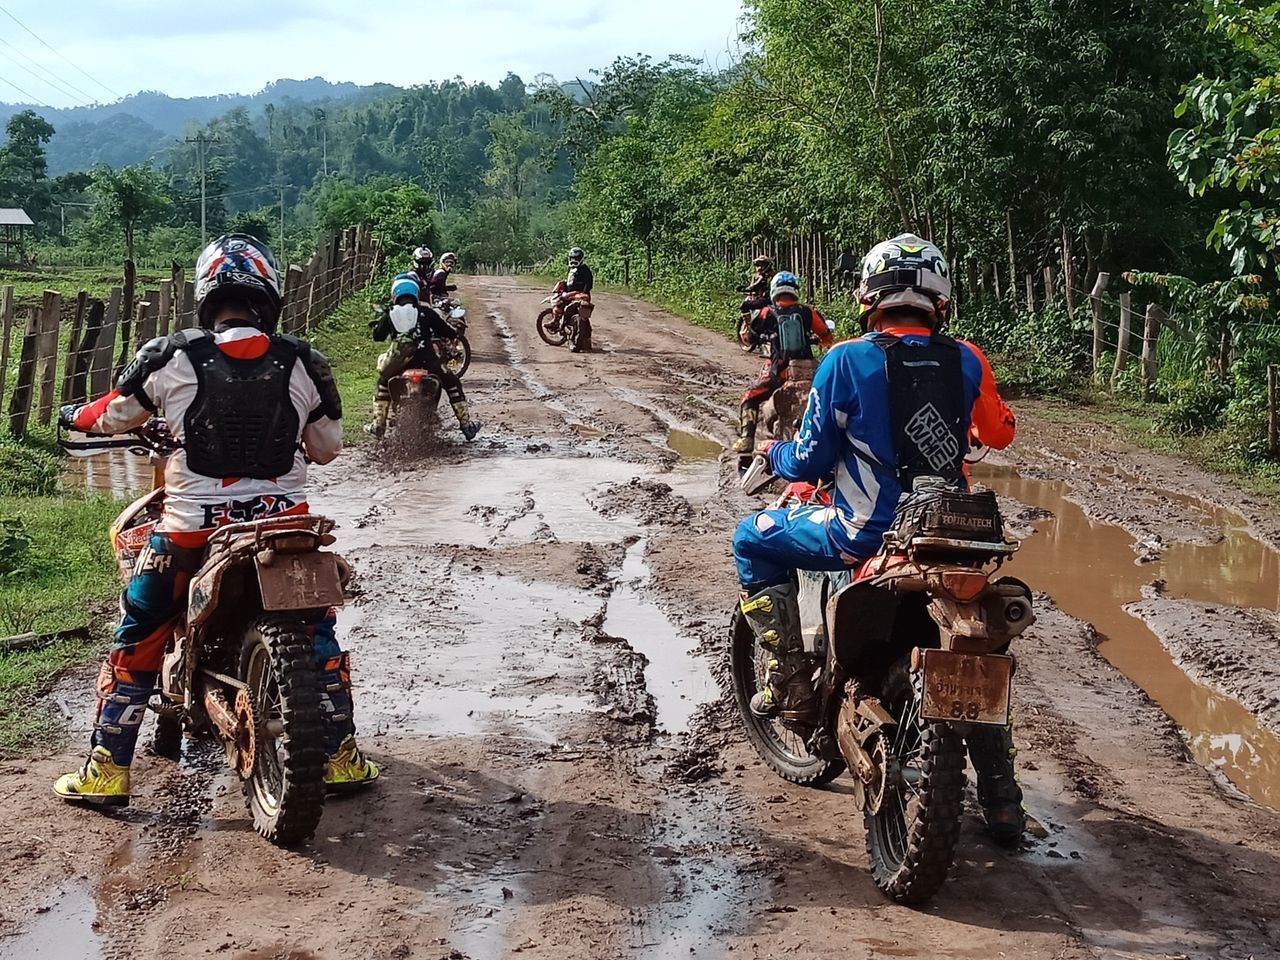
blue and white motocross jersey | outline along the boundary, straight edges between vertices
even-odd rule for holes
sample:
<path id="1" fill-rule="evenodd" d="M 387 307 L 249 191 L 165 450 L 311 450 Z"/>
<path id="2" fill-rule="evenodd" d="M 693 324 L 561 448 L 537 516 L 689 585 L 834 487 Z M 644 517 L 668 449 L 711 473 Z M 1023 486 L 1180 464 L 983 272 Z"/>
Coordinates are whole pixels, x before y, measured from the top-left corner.
<path id="1" fill-rule="evenodd" d="M 877 553 L 890 526 L 902 491 L 898 475 L 885 351 L 867 336 L 838 344 L 824 358 L 817 369 L 797 440 L 774 444 L 769 454 L 774 473 L 787 480 L 815 483 L 835 475 L 834 510 L 830 511 L 827 529 L 834 546 L 850 558 L 862 559 Z M 959 340 L 964 395 L 964 435 L 974 423 L 984 443 L 1001 449 L 1013 441 L 1014 417 L 998 395 L 988 361 L 977 347 Z M 907 343 L 927 344 L 930 336 L 924 327 L 890 331 Z"/>

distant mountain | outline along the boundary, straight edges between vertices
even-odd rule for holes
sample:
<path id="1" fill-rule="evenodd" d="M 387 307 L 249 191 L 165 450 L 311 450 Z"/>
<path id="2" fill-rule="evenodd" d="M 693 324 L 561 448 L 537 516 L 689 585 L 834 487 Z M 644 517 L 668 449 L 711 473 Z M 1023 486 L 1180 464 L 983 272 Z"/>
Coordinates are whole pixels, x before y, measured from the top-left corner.
<path id="1" fill-rule="evenodd" d="M 363 86 L 348 82 L 333 83 L 319 77 L 304 80 L 282 79 L 272 82 L 255 94 L 230 94 L 178 99 L 156 91 L 143 91 L 109 104 L 58 109 L 20 104 L 0 103 L 0 131 L 11 115 L 30 108 L 51 122 L 56 132 L 48 147 L 50 174 L 54 176 L 101 162 L 114 166 L 148 160 L 193 125 L 202 125 L 234 108 L 245 107 L 254 115 L 269 105 L 330 104 L 357 105 L 397 92 L 402 89 L 386 83 Z"/>

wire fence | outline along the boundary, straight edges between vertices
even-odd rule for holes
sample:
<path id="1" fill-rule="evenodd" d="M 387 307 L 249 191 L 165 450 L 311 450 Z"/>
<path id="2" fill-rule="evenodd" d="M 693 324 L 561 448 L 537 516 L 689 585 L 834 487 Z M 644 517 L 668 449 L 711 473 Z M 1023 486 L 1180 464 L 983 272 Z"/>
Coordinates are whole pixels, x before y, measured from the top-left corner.
<path id="1" fill-rule="evenodd" d="M 153 338 L 196 325 L 194 284 L 175 263 L 168 278 L 138 290 L 136 264 L 126 260 L 121 285 L 112 288 L 105 298 L 89 296 L 84 290 L 72 295 L 46 289 L 39 304 L 18 305 L 12 285 L 0 287 L 0 415 L 7 415 L 9 435 L 24 438 L 33 419 L 44 427 L 50 424 L 55 403 L 74 403 L 105 393 L 138 348 Z M 372 281 L 382 263 L 381 245 L 367 226 L 354 226 L 326 238 L 304 264 L 289 264 L 282 277 L 284 306 L 280 321 L 281 332 L 304 336 L 344 298 Z"/>

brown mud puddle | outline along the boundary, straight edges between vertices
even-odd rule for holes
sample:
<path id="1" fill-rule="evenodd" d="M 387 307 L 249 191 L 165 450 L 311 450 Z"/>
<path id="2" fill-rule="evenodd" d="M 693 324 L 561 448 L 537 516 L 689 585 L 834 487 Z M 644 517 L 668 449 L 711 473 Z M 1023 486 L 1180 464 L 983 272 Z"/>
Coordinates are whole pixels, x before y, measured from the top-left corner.
<path id="1" fill-rule="evenodd" d="M 1021 478 L 1012 467 L 985 465 L 975 471 L 975 479 L 1011 499 L 1052 512 L 1052 518 L 1035 522 L 1036 534 L 1024 540 L 1008 571 L 1051 595 L 1056 605 L 1068 614 L 1092 624 L 1099 633 L 1098 653 L 1135 682 L 1184 730 L 1193 756 L 1203 765 L 1224 775 L 1233 785 L 1257 801 L 1280 810 L 1280 738 L 1267 729 L 1240 703 L 1188 678 L 1145 622 L 1125 611 L 1125 605 L 1143 599 L 1142 587 L 1157 580 L 1165 581 L 1164 595 L 1222 605 L 1276 609 L 1280 592 L 1280 556 L 1248 534 L 1234 514 L 1195 503 L 1209 523 L 1224 526 L 1222 542 L 1210 544 L 1171 543 L 1160 558 L 1145 564 L 1136 563 L 1132 536 L 1120 527 L 1091 520 L 1081 507 L 1067 499 L 1069 483 Z"/>
<path id="2" fill-rule="evenodd" d="M 152 466 L 148 458 L 120 449 L 96 453 L 91 456 L 66 458 L 63 470 L 63 478 L 68 487 L 96 494 L 104 494 L 119 498 L 133 498 L 152 488 L 153 482 Z"/>

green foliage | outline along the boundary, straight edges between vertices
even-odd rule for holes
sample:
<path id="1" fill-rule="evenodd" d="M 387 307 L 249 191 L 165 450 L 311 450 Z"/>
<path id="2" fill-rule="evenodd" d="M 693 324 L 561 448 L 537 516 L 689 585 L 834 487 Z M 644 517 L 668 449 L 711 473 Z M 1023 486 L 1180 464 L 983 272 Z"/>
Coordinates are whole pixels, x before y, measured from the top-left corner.
<path id="1" fill-rule="evenodd" d="M 420 186 L 387 178 L 358 183 L 336 178 L 324 182 L 314 201 L 318 225 L 322 231 L 337 231 L 356 223 L 368 223 L 393 257 L 397 251 L 408 251 L 420 244 L 434 245 L 438 243 L 433 199 Z"/>
<path id="2" fill-rule="evenodd" d="M 1001 390 L 1006 396 L 1059 397 L 1078 400 L 1083 394 L 1091 357 L 1091 325 L 1082 315 L 1073 321 L 1061 305 L 1033 312 L 1006 304 L 987 302 L 962 310 L 952 325 L 952 332 L 977 344 L 991 356 Z"/>
<path id="3" fill-rule="evenodd" d="M 53 496 L 58 490 L 61 466 L 57 456 L 28 444 L 2 440 L 0 444 L 0 497 L 39 496 Z"/>
<path id="4" fill-rule="evenodd" d="M 172 204 L 164 178 L 147 166 L 127 166 L 117 171 L 104 167 L 94 170 L 92 190 L 95 200 L 90 220 L 99 228 L 114 228 L 122 233 L 127 257 L 133 258 L 136 233 L 158 223 L 162 215 Z"/>
<path id="5" fill-rule="evenodd" d="M 6 125 L 6 142 L 0 149 L 0 206 L 15 206 L 23 208 L 37 222 L 46 214 L 51 200 L 47 170 L 45 146 L 54 133 L 53 127 L 32 110 L 25 110 L 10 117 Z"/>

